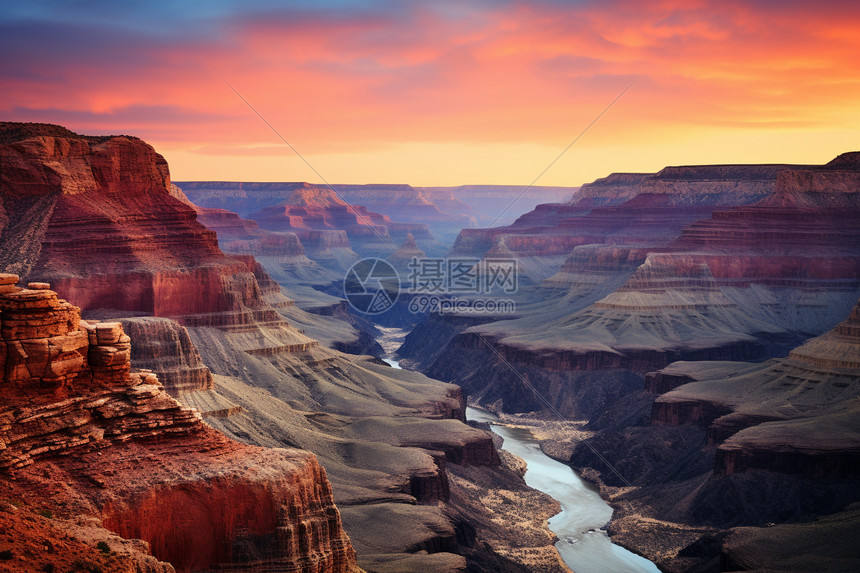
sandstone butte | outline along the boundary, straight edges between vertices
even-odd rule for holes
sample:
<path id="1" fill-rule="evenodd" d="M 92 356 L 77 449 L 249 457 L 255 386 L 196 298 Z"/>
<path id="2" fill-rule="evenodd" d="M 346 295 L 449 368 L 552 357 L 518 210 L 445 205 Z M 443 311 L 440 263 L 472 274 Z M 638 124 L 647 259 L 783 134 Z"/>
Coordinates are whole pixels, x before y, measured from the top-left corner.
<path id="1" fill-rule="evenodd" d="M 326 475 L 313 454 L 298 450 L 260 448 L 236 443 L 202 422 L 199 414 L 169 397 L 156 376 L 149 371 L 130 371 L 130 340 L 119 323 L 81 321 L 79 308 L 61 299 L 44 283 L 30 283 L 27 288 L 17 287 L 18 276 L 0 273 L 0 474 L 2 478 L 0 517 L 4 532 L 0 537 L 7 560 L 0 562 L 0 570 L 47 571 L 54 566 L 91 564 L 113 571 L 242 571 L 264 566 L 271 571 L 333 572 L 358 571 L 353 548 L 343 530 Z M 96 539 L 107 539 L 112 557 L 92 550 Z M 144 540 L 146 544 L 127 542 L 120 538 Z M 42 517 L 31 514 L 27 508 L 38 508 Z"/>

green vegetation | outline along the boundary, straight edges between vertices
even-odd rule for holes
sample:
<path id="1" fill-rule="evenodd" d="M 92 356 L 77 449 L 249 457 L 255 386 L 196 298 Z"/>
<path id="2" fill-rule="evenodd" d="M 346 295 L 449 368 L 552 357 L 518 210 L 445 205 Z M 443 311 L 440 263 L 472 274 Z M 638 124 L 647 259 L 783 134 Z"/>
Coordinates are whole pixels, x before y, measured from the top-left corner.
<path id="1" fill-rule="evenodd" d="M 111 550 L 108 544 L 104 541 L 99 541 L 96 546 L 99 551 L 106 555 L 110 555 L 111 554 Z"/>

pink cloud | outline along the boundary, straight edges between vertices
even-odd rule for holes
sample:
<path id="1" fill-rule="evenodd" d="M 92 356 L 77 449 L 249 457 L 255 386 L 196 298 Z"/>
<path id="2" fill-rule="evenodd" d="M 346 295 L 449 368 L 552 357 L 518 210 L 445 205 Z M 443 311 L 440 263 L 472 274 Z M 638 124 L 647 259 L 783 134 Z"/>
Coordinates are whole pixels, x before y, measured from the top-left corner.
<path id="1" fill-rule="evenodd" d="M 623 0 L 609 4 L 524 3 L 488 4 L 454 16 L 415 4 L 396 13 L 366 12 L 349 16 L 305 14 L 255 14 L 221 20 L 207 33 L 147 35 L 78 25 L 74 29 L 55 24 L 23 31 L 0 42 L 0 47 L 16 56 L 0 66 L 1 112 L 6 119 L 56 118 L 81 131 L 138 131 L 158 140 L 181 142 L 197 152 L 259 154 L 275 137 L 222 81 L 227 80 L 293 143 L 311 153 L 359 151 L 405 142 L 535 142 L 555 146 L 566 143 L 634 77 L 640 81 L 591 136 L 597 139 L 630 138 L 646 129 L 673 137 L 682 130 L 750 128 L 775 131 L 788 128 L 833 129 L 858 116 L 860 16 L 853 6 L 700 1 L 644 3 Z"/>

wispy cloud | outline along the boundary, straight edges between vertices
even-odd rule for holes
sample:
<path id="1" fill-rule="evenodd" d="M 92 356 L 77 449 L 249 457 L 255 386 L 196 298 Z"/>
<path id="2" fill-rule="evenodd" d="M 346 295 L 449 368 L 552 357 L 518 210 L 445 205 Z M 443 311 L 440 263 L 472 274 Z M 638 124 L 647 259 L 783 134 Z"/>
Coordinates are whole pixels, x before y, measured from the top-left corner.
<path id="1" fill-rule="evenodd" d="M 57 121 L 80 131 L 134 132 L 176 150 L 236 150 L 236 156 L 261 156 L 272 137 L 224 86 L 222 77 L 242 91 L 266 117 L 307 153 L 357 153 L 422 143 L 475 145 L 474 181 L 494 177 L 493 165 L 479 149 L 505 143 L 528 143 L 545 147 L 549 156 L 580 130 L 611 96 L 636 77 L 636 90 L 582 145 L 649 140 L 638 157 L 655 157 L 699 136 L 722 142 L 734 129 L 772 135 L 775 146 L 786 145 L 784 130 L 827 133 L 860 127 L 860 65 L 860 7 L 848 2 L 701 1 L 527 2 L 308 1 L 243 3 L 221 0 L 192 3 L 41 2 L 9 3 L 0 8 L 0 112 L 5 119 Z"/>

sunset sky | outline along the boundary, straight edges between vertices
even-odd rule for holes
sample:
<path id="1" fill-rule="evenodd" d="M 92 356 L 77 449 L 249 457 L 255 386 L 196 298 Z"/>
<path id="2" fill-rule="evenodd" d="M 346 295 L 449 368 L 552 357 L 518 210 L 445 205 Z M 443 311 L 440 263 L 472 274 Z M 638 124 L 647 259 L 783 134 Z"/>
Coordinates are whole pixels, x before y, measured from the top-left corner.
<path id="1" fill-rule="evenodd" d="M 120 1 L 4 2 L 0 10 L 0 120 L 51 122 L 88 134 L 126 133 L 144 138 L 168 159 L 175 180 L 320 181 L 317 177 L 226 84 L 230 83 L 330 183 L 410 183 L 415 185 L 528 184 L 630 84 L 636 82 L 538 182 L 543 185 L 578 185 L 614 171 L 654 171 L 666 165 L 741 162 L 825 162 L 841 152 L 860 149 L 860 2 L 669 0 L 660 2 L 547 0 L 537 2 L 348 0 L 143 2 L 136 8 Z"/>

